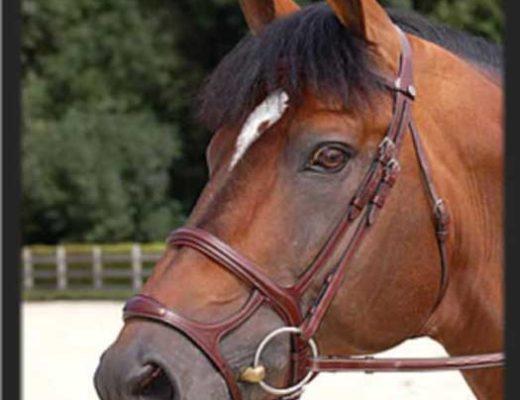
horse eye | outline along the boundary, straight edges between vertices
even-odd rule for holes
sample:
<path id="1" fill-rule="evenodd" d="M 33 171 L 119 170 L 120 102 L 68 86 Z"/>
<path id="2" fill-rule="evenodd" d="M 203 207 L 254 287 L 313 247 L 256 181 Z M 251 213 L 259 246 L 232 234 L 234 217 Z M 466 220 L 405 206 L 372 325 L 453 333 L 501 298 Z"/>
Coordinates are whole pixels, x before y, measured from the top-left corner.
<path id="1" fill-rule="evenodd" d="M 344 147 L 337 144 L 330 144 L 319 148 L 313 153 L 309 163 L 308 164 L 308 169 L 318 172 L 331 172 L 331 173 L 340 171 L 346 164 L 350 157 L 350 153 Z"/>

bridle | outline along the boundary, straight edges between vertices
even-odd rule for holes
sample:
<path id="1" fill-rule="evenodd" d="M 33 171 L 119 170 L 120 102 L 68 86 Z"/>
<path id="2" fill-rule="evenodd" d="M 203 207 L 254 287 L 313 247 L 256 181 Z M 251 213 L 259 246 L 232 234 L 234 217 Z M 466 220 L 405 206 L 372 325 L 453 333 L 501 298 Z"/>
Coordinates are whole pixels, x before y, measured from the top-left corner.
<path id="1" fill-rule="evenodd" d="M 128 300 L 124 309 L 124 320 L 138 318 L 158 321 L 185 334 L 208 358 L 226 381 L 232 400 L 242 399 L 235 374 L 219 350 L 219 344 L 222 338 L 241 325 L 263 305 L 269 305 L 287 325 L 270 333 L 260 344 L 255 355 L 253 366 L 244 371 L 239 379 L 246 382 L 260 384 L 264 390 L 276 396 L 300 397 L 303 388 L 317 373 L 325 371 L 359 371 L 370 372 L 458 370 L 497 367 L 504 365 L 505 357 L 501 352 L 496 353 L 440 358 L 377 359 L 370 357 L 319 357 L 317 346 L 312 338 L 318 330 L 326 312 L 341 284 L 349 261 L 365 235 L 374 224 L 397 178 L 400 168 L 398 157 L 406 131 L 410 131 L 423 182 L 432 205 L 434 226 L 440 257 L 441 276 L 438 295 L 433 307 L 432 314 L 443 298 L 448 282 L 448 270 L 446 241 L 450 221 L 446 204 L 438 194 L 431 177 L 430 167 L 417 130 L 411 116 L 411 107 L 416 94 L 413 78 L 411 46 L 405 34 L 398 28 L 401 37 L 402 49 L 398 78 L 387 85 L 394 95 L 393 115 L 386 134 L 380 143 L 375 157 L 343 216 L 311 265 L 292 287 L 282 287 L 265 275 L 259 267 L 209 232 L 196 228 L 181 227 L 170 235 L 168 242 L 171 246 L 192 248 L 228 270 L 252 289 L 252 293 L 244 306 L 234 315 L 218 323 L 205 324 L 188 319 L 169 309 L 153 298 L 145 295 L 137 295 Z M 293 386 L 283 389 L 272 387 L 264 381 L 265 369 L 261 364 L 261 354 L 267 344 L 276 336 L 283 333 L 291 333 L 291 351 L 290 366 L 286 381 Z M 354 230 L 349 242 L 341 254 L 340 261 L 327 273 L 320 291 L 310 307 L 302 312 L 301 299 L 315 277 L 329 265 L 332 257 L 337 253 L 349 227 Z"/>

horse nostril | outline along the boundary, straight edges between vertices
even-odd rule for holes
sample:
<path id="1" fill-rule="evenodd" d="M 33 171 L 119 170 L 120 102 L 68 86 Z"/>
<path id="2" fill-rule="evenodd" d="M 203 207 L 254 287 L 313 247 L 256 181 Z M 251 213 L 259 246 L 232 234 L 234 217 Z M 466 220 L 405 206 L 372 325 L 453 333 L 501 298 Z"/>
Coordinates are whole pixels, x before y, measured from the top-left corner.
<path id="1" fill-rule="evenodd" d="M 147 364 L 133 380 L 133 390 L 132 388 L 133 395 L 139 396 L 139 399 L 146 400 L 177 400 L 176 394 L 175 385 L 170 379 L 165 371 L 159 366 L 155 364 Z"/>

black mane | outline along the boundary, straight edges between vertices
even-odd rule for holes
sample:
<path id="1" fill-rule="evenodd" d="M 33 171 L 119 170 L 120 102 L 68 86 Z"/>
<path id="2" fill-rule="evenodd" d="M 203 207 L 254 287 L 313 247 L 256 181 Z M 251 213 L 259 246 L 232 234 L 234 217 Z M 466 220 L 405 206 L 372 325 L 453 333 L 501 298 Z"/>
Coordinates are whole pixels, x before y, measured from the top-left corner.
<path id="1" fill-rule="evenodd" d="M 200 94 L 200 118 L 207 127 L 214 130 L 225 124 L 236 124 L 247 115 L 255 105 L 270 92 L 280 88 L 286 91 L 293 102 L 298 102 L 308 90 L 323 99 L 341 100 L 345 105 L 354 106 L 369 100 L 371 94 L 383 87 L 371 60 L 368 43 L 355 36 L 342 26 L 329 7 L 323 2 L 306 7 L 291 16 L 273 22 L 258 36 L 247 35 L 221 62 L 210 76 Z M 502 52 L 500 46 L 441 25 L 435 24 L 414 13 L 388 10 L 394 22 L 405 31 L 440 45 L 470 62 L 498 71 L 502 65 Z"/>

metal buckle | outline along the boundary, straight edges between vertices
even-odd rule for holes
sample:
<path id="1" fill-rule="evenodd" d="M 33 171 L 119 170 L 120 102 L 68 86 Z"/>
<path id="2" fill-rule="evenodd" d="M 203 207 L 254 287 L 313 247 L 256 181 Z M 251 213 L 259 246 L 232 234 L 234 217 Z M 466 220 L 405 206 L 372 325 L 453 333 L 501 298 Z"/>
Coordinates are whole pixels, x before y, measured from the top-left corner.
<path id="1" fill-rule="evenodd" d="M 385 136 L 378 146 L 378 160 L 383 163 L 386 163 L 393 158 L 395 158 L 396 147 L 396 143 L 391 139 L 387 136 Z"/>
<path id="2" fill-rule="evenodd" d="M 400 169 L 400 165 L 398 159 L 396 158 L 392 158 L 387 165 L 386 168 L 391 171 L 391 170 L 395 169 L 398 170 Z"/>
<path id="3" fill-rule="evenodd" d="M 436 233 L 439 240 L 444 241 L 448 233 L 448 226 L 450 222 L 450 216 L 445 203 L 443 199 L 439 198 L 435 203 L 433 210 L 435 218 L 436 224 Z"/>
<path id="4" fill-rule="evenodd" d="M 394 147 L 395 149 L 396 145 L 394 141 L 387 136 L 385 136 L 379 145 L 380 149 L 384 149 L 388 147 L 393 149 Z"/>
<path id="5" fill-rule="evenodd" d="M 311 369 L 304 378 L 298 383 L 287 388 L 276 388 L 266 383 L 263 379 L 257 382 L 265 392 L 278 396 L 288 396 L 297 394 L 302 392 L 304 386 L 308 384 L 312 378 L 314 374 Z M 262 352 L 271 340 L 275 337 L 281 334 L 286 333 L 301 335 L 303 331 L 298 327 L 282 327 L 273 331 L 265 337 L 259 345 L 256 351 L 252 368 L 255 369 L 261 367 L 260 361 Z M 317 345 L 313 338 L 309 338 L 308 343 L 311 350 L 313 359 L 318 357 L 318 350 Z"/>
<path id="6" fill-rule="evenodd" d="M 440 219 L 441 218 L 446 214 L 445 203 L 443 199 L 441 198 L 440 198 L 436 200 L 433 208 L 433 212 L 436 217 Z"/>
<path id="7" fill-rule="evenodd" d="M 401 169 L 400 165 L 399 160 L 394 157 L 388 163 L 385 167 L 383 179 L 384 183 L 385 181 L 389 186 L 393 186 L 397 178 L 397 176 Z"/>
<path id="8" fill-rule="evenodd" d="M 405 87 L 402 86 L 402 80 L 399 76 L 394 82 L 394 90 L 395 90 L 404 94 L 408 96 L 413 100 L 417 95 L 417 91 L 414 85 L 410 84 L 409 86 Z"/>
<path id="9" fill-rule="evenodd" d="M 375 360 L 375 358 L 376 357 L 368 355 L 370 356 L 366 356 L 362 357 L 362 359 L 367 360 Z M 376 371 L 367 369 L 363 371 L 365 372 L 363 373 L 368 374 L 374 374 L 374 372 Z"/>

